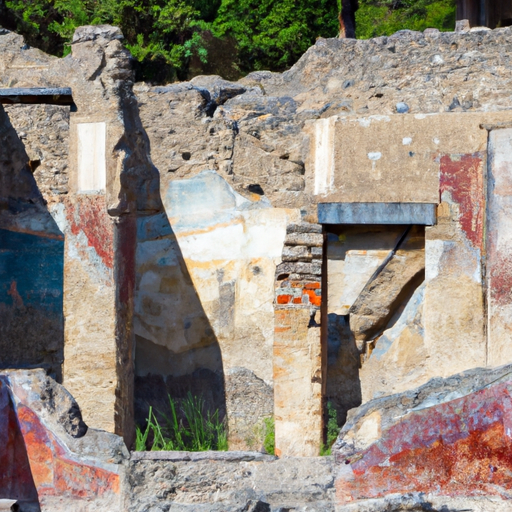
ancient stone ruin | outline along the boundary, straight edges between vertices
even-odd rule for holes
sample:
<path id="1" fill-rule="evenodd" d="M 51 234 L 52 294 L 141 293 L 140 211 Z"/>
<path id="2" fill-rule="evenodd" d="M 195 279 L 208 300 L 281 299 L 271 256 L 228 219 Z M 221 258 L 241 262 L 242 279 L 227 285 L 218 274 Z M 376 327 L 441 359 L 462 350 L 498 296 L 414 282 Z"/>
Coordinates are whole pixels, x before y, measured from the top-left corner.
<path id="1" fill-rule="evenodd" d="M 158 86 L 133 82 L 132 62 L 118 29 L 109 26 L 81 27 L 74 35 L 71 54 L 62 60 L 27 46 L 20 35 L 0 30 L 0 509 L 35 511 L 349 511 L 442 510 L 507 511 L 512 493 L 512 28 L 466 27 L 452 33 L 404 31 L 372 40 L 319 39 L 287 73 L 255 72 L 235 83 L 216 76 L 198 76 L 189 82 Z M 143 425 L 150 410 L 168 407 L 168 395 L 179 398 L 190 392 L 198 396 L 227 423 L 229 452 L 134 451 L 135 425 Z M 331 456 L 320 456 L 333 410 L 341 430 Z M 275 425 L 275 455 L 262 452 L 262 424 L 271 417 Z"/>

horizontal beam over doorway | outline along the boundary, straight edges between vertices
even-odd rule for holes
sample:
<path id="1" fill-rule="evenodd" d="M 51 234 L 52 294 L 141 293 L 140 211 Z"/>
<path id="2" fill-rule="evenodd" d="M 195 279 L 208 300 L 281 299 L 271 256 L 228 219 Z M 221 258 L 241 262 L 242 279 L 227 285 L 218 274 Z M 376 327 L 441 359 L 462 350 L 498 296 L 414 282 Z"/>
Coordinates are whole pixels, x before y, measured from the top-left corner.
<path id="1" fill-rule="evenodd" d="M 66 105 L 73 105 L 72 91 L 71 88 L 45 88 L 40 87 L 36 88 L 10 88 L 0 89 L 0 104 L 43 104 Z"/>
<path id="2" fill-rule="evenodd" d="M 389 224 L 398 225 L 402 224 L 407 225 L 435 225 L 437 204 L 431 203 L 318 203 L 318 222 L 321 224 Z"/>

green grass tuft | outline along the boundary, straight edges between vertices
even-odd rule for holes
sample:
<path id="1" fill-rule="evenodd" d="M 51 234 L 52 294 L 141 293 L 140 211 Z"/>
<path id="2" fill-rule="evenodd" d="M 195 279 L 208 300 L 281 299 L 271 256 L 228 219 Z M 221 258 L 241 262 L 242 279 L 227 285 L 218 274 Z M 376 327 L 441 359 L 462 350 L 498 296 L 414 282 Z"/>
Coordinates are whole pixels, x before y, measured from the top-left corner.
<path id="1" fill-rule="evenodd" d="M 263 421 L 263 431 L 264 435 L 263 442 L 263 447 L 267 453 L 273 455 L 275 452 L 275 426 L 273 417 L 266 417 Z"/>
<path id="2" fill-rule="evenodd" d="M 336 440 L 339 433 L 340 428 L 337 421 L 337 414 L 336 410 L 333 405 L 329 400 L 327 403 L 327 414 L 328 418 L 327 427 L 327 438 L 326 442 L 323 446 L 320 451 L 320 455 L 323 456 L 331 455 L 331 450 L 332 446 Z"/>
<path id="3" fill-rule="evenodd" d="M 198 451 L 217 450 L 224 451 L 228 450 L 227 433 L 224 421 L 220 420 L 218 409 L 213 414 L 205 410 L 205 402 L 203 398 L 194 396 L 189 392 L 185 398 L 179 401 L 174 400 L 169 394 L 170 416 L 158 413 L 164 420 L 160 422 L 150 406 L 146 426 L 144 430 L 136 426 L 136 434 L 135 451 L 141 451 Z"/>

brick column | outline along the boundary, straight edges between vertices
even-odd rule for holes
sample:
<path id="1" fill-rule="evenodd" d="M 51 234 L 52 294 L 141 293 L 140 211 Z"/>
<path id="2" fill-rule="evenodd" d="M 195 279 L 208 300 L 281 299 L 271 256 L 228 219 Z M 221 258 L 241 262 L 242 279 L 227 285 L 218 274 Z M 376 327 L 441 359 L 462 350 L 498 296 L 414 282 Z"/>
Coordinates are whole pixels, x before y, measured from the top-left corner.
<path id="1" fill-rule="evenodd" d="M 323 383 L 320 314 L 322 299 L 322 252 L 324 238 L 321 225 L 303 223 L 288 225 L 283 254 L 283 262 L 276 269 L 275 327 L 273 360 L 276 454 L 288 456 L 315 456 L 319 454 L 323 439 L 322 396 Z"/>

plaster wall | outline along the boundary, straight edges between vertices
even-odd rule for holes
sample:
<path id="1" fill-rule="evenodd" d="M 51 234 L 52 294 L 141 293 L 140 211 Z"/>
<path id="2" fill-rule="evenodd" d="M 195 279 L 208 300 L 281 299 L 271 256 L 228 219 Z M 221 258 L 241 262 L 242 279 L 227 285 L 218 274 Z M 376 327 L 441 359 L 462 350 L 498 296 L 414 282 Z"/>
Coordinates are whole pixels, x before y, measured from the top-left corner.
<path id="1" fill-rule="evenodd" d="M 280 261 L 287 224 L 298 218 L 298 211 L 275 208 L 255 194 L 252 201 L 236 193 L 225 180 L 214 171 L 204 171 L 193 178 L 161 183 L 165 214 L 140 219 L 137 253 L 137 290 L 135 302 L 135 333 L 137 337 L 136 372 L 141 379 L 152 374 L 183 379 L 192 378 L 192 373 L 206 369 L 216 373 L 227 383 L 225 400 L 228 404 L 236 398 L 230 394 L 250 393 L 251 384 L 246 382 L 232 383 L 243 376 L 237 369 L 245 369 L 268 386 L 273 386 L 272 361 L 273 351 L 274 314 L 273 305 L 275 267 Z M 246 446 L 261 418 L 272 414 L 263 402 L 256 406 L 254 424 L 242 427 L 244 411 L 231 409 L 228 413 L 231 447 Z M 197 389 L 198 394 L 209 395 L 210 389 Z M 227 405 L 216 403 L 221 409 Z"/>
<path id="2" fill-rule="evenodd" d="M 57 179 L 49 158 L 44 158 L 40 176 L 51 211 L 66 237 L 64 310 L 67 316 L 65 373 L 90 422 L 111 428 L 130 400 L 126 384 L 131 378 L 131 285 L 136 276 L 127 272 L 135 247 L 135 216 L 137 216 L 137 377 L 162 376 L 200 381 L 198 370 L 211 371 L 226 403 L 246 386 L 228 392 L 224 384 L 250 372 L 267 392 L 276 381 L 276 420 L 283 453 L 310 453 L 321 445 L 323 376 L 319 307 L 321 302 L 320 275 L 319 246 L 303 241 L 312 233 L 285 233 L 285 227 L 303 220 L 314 222 L 318 202 L 414 202 L 439 204 L 437 225 L 426 229 L 426 283 L 377 343 L 360 375 L 366 398 L 400 390 L 436 376 L 507 358 L 505 320 L 499 320 L 503 307 L 492 298 L 501 256 L 507 252 L 506 197 L 489 198 L 485 173 L 490 163 L 497 183 L 507 183 L 507 137 L 493 148 L 497 168 L 488 158 L 486 125 L 510 124 L 510 30 L 435 35 L 410 33 L 367 41 L 319 40 L 293 69 L 283 74 L 255 73 L 235 85 L 216 77 L 199 77 L 190 83 L 158 88 L 138 86 L 140 113 L 150 136 L 160 179 L 148 158 L 149 145 L 138 117 L 137 101 L 131 93 L 131 66 L 115 29 L 94 28 L 76 35 L 72 58 L 59 60 L 32 49 L 20 51 L 24 41 L 14 34 L 1 34 L 2 86 L 16 79 L 19 86 L 56 85 L 67 77 L 77 99 L 78 113 L 72 114 L 69 181 Z M 78 123 L 105 123 L 105 174 L 91 154 L 80 153 Z M 341 315 L 351 303 L 364 278 L 345 290 L 345 268 L 333 268 L 332 284 L 340 283 L 341 291 L 329 290 Z M 37 109 L 37 116 L 55 116 L 56 124 L 65 124 L 60 111 Z M 487 206 L 500 230 L 485 234 Z M 64 141 L 48 143 L 48 155 L 63 151 Z M 356 265 L 366 277 L 376 265 L 375 261 Z M 485 250 L 495 240 L 496 251 L 486 267 Z M 407 102 L 410 113 L 396 116 L 397 102 Z M 273 302 L 283 318 L 283 326 L 273 324 Z M 304 433 L 300 425 L 307 425 L 305 443 L 296 443 L 292 436 Z M 487 311 L 483 289 L 491 282 L 491 300 Z M 77 194 L 85 188 L 105 189 L 104 194 Z M 91 184 L 79 185 L 81 169 L 92 179 Z M 29 160 L 41 148 L 30 138 Z M 274 270 L 278 263 L 278 290 L 274 297 Z M 496 323 L 484 319 L 488 311 L 496 313 Z M 248 430 L 237 432 L 238 443 L 245 440 Z M 93 381 L 98 400 L 86 385 Z M 61 127 L 50 135 L 61 136 L 66 130 Z M 304 344 L 297 350 L 296 334 Z"/>
<path id="3" fill-rule="evenodd" d="M 375 343 L 373 351 L 364 356 L 359 376 L 363 402 L 376 397 L 403 391 L 437 376 L 445 376 L 474 367 L 509 363 L 507 316 L 509 298 L 505 285 L 508 266 L 504 261 L 508 246 L 507 171 L 510 136 L 507 129 L 491 131 L 488 156 L 488 127 L 510 122 L 509 113 L 488 114 L 410 115 L 337 120 L 335 126 L 343 135 L 330 151 L 335 153 L 341 147 L 335 161 L 338 167 L 330 193 L 319 194 L 316 199 L 321 202 L 351 201 L 438 202 L 436 226 L 426 227 L 425 258 L 425 283 L 409 301 L 409 305 Z M 343 267 L 329 260 L 329 313 L 343 313 L 338 301 L 351 291 L 358 281 L 351 280 L 348 287 L 343 281 Z M 367 253 L 360 261 L 368 275 L 372 269 Z M 351 140 L 350 146 L 343 146 L 345 140 Z M 487 167 L 492 174 L 487 182 Z M 315 142 L 312 151 L 319 150 Z"/>
<path id="4" fill-rule="evenodd" d="M 490 163 L 487 189 L 488 193 L 488 213 L 487 228 L 489 240 L 488 245 L 487 273 L 488 335 L 488 364 L 492 366 L 500 365 L 509 362 L 512 356 L 512 342 L 510 334 L 510 316 L 512 312 L 511 280 L 512 276 L 511 254 L 512 244 L 511 222 L 512 210 L 512 128 L 492 129 L 489 135 L 489 157 Z"/>
<path id="5" fill-rule="evenodd" d="M 0 154 L 0 312 L 2 319 L 0 323 L 0 367 L 28 367 L 41 366 L 58 378 L 61 378 L 64 340 L 63 332 L 64 322 L 62 307 L 63 297 L 63 236 L 50 214 L 29 168 L 29 159 L 23 144 L 4 109 L 0 105 L 0 138 L 2 142 Z"/>

